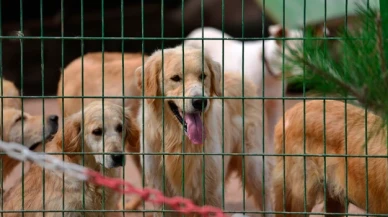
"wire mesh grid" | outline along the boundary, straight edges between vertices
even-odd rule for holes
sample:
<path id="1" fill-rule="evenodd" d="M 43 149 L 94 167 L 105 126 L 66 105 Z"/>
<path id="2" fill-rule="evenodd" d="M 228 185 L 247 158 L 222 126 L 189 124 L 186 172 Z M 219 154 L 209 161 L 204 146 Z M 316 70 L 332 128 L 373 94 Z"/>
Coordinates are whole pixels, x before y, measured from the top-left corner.
<path id="1" fill-rule="evenodd" d="M 348 154 L 347 142 L 348 138 L 347 131 L 348 110 L 347 101 L 351 101 L 357 99 L 352 97 L 312 96 L 308 96 L 305 84 L 303 82 L 303 90 L 301 96 L 286 96 L 285 81 L 286 83 L 285 66 L 286 60 L 284 54 L 280 57 L 282 62 L 281 66 L 282 70 L 281 76 L 282 82 L 282 96 L 271 97 L 265 96 L 266 84 L 264 82 L 266 74 L 262 73 L 261 96 L 250 97 L 244 96 L 244 82 L 242 82 L 242 97 L 225 96 L 224 90 L 228 88 L 224 82 L 225 68 L 224 70 L 225 60 L 223 55 L 220 64 L 222 69 L 221 86 L 222 91 L 221 96 L 204 96 L 205 89 L 204 76 L 201 80 L 202 84 L 202 94 L 201 98 L 209 100 L 221 100 L 222 104 L 220 130 L 221 128 L 221 153 L 207 153 L 204 145 L 198 153 L 186 152 L 187 146 L 192 144 L 185 144 L 185 128 L 181 127 L 181 132 L 173 132 L 182 136 L 182 146 L 180 151 L 171 153 L 165 149 L 165 133 L 166 120 L 164 115 L 161 116 L 160 124 L 162 128 L 161 133 L 162 137 L 160 138 L 162 146 L 160 151 L 148 151 L 145 153 L 132 153 L 125 151 L 124 154 L 130 156 L 138 156 L 145 165 L 147 156 L 161 156 L 162 162 L 161 168 L 162 174 L 161 187 L 161 191 L 166 194 L 172 194 L 165 188 L 168 188 L 168 178 L 165 171 L 166 159 L 169 156 L 180 156 L 182 160 L 177 162 L 182 162 L 182 171 L 179 171 L 181 178 L 181 192 L 177 196 L 185 197 L 188 190 L 192 189 L 185 189 L 185 176 L 190 175 L 185 169 L 188 165 L 185 159 L 195 156 L 201 156 L 201 170 L 199 174 L 195 174 L 201 181 L 201 186 L 194 186 L 201 189 L 201 200 L 199 205 L 205 205 L 207 188 L 205 190 L 206 182 L 206 159 L 210 156 L 220 156 L 222 164 L 219 168 L 221 168 L 221 172 L 222 178 L 226 175 L 224 162 L 226 157 L 241 156 L 242 161 L 241 170 L 242 181 L 241 179 L 241 188 L 242 196 L 241 198 L 242 210 L 237 211 L 226 207 L 226 191 L 227 182 L 223 179 L 221 182 L 222 191 L 221 195 L 222 199 L 221 207 L 225 212 L 230 214 L 243 212 L 248 215 L 259 214 L 265 214 L 269 215 L 274 214 L 287 216 L 291 214 L 286 210 L 287 200 L 283 200 L 283 210 L 265 210 L 251 211 L 246 208 L 246 194 L 245 189 L 246 182 L 245 178 L 253 171 L 245 171 L 245 158 L 250 157 L 259 157 L 264 163 L 266 157 L 279 157 L 283 158 L 283 174 L 287 174 L 286 167 L 286 157 L 303 157 L 303 174 L 299 175 L 304 177 L 303 189 L 307 188 L 307 166 L 306 159 L 309 157 L 316 157 L 323 158 L 323 165 L 327 164 L 327 158 L 343 157 L 346 165 L 348 165 L 348 158 L 353 157 L 358 157 L 365 158 L 365 164 L 366 183 L 368 183 L 368 158 L 381 158 L 381 155 L 374 156 L 368 154 L 368 147 L 365 148 L 365 154 Z M 165 2 L 162 0 L 160 5 L 161 17 L 161 33 L 160 37 L 146 37 L 145 28 L 144 9 L 146 2 L 142 0 L 140 4 L 141 6 L 141 37 L 126 37 L 123 30 L 130 25 L 124 18 L 124 0 L 120 1 L 120 37 L 105 36 L 105 16 L 104 12 L 105 4 L 104 0 L 101 0 L 101 36 L 86 36 L 85 32 L 84 15 L 84 0 L 79 2 L 81 8 L 80 31 L 80 35 L 75 37 L 65 36 L 64 27 L 64 4 L 65 0 L 61 0 L 61 9 L 60 14 L 62 31 L 60 36 L 48 36 L 44 35 L 43 8 L 44 0 L 40 0 L 40 36 L 27 36 L 23 35 L 24 29 L 23 22 L 24 24 L 23 12 L 27 9 L 23 7 L 24 2 L 20 0 L 20 28 L 17 36 L 8 36 L 3 34 L 1 16 L 0 17 L 0 75 L 3 77 L 3 56 L 8 54 L 3 52 L 3 41 L 14 39 L 19 40 L 20 50 L 20 96 L 7 96 L 3 79 L 1 81 L 1 102 L 2 106 L 1 115 L 1 127 L 2 140 L 10 140 L 4 136 L 9 133 L 5 127 L 10 127 L 3 121 L 9 118 L 3 113 L 7 109 L 2 105 L 6 104 L 5 100 L 10 99 L 21 99 L 20 109 L 23 114 L 26 110 L 26 108 L 24 100 L 41 99 L 42 103 L 42 108 L 41 112 L 42 116 L 41 123 L 43 126 L 43 133 L 41 136 L 42 149 L 45 150 L 47 145 L 52 143 L 46 142 L 47 134 L 47 121 L 45 105 L 47 100 L 56 100 L 61 101 L 60 115 L 64 119 L 66 99 L 80 99 L 81 117 L 80 135 L 82 136 L 81 143 L 79 152 L 59 152 L 51 151 L 50 154 L 57 155 L 62 155 L 63 160 L 68 156 L 77 155 L 81 156 L 81 162 L 77 162 L 85 167 L 85 159 L 89 155 L 112 155 L 116 152 L 104 152 L 85 150 L 85 140 L 83 137 L 88 128 L 85 125 L 85 116 L 84 109 L 91 101 L 98 100 L 102 100 L 102 106 L 104 109 L 106 101 L 120 100 L 122 105 L 126 104 L 125 100 L 132 99 L 137 100 L 144 105 L 148 99 L 162 100 L 161 106 L 161 113 L 164 114 L 166 110 L 171 109 L 165 106 L 167 101 L 174 99 L 180 99 L 183 103 L 182 108 L 186 108 L 184 99 L 193 99 L 199 97 L 185 96 L 184 90 L 181 96 L 166 96 L 164 82 L 161 82 L 161 91 L 160 96 L 146 96 L 145 83 L 143 78 L 141 82 L 141 94 L 138 96 L 127 96 L 125 90 L 128 84 L 124 73 L 126 69 L 125 60 L 125 42 L 133 40 L 141 43 L 141 66 L 144 70 L 148 56 L 144 55 L 145 51 L 144 49 L 146 41 L 161 40 L 161 47 L 157 48 L 161 50 L 161 80 L 165 82 L 165 54 L 164 49 L 167 49 L 163 42 L 170 40 L 186 40 L 184 15 L 185 11 L 184 5 L 185 1 L 182 0 L 181 15 L 181 22 L 182 26 L 181 33 L 181 37 L 169 37 L 164 34 L 166 28 L 170 27 L 164 23 L 165 13 Z M 302 101 L 304 111 L 306 108 L 306 99 L 311 100 L 319 100 L 323 101 L 323 132 L 326 132 L 326 100 L 345 100 L 344 114 L 345 126 L 344 132 L 345 148 L 344 146 L 345 154 L 330 154 L 326 153 L 326 146 L 323 146 L 323 154 L 311 154 L 306 149 L 306 137 L 303 138 L 303 153 L 299 154 L 279 153 L 268 153 L 264 150 L 266 142 L 264 137 L 267 135 L 266 128 L 262 127 L 262 132 L 259 133 L 263 135 L 261 143 L 264 144 L 260 153 L 247 153 L 245 149 L 246 136 L 243 132 L 241 139 L 242 149 L 242 153 L 229 153 L 224 150 L 225 137 L 223 128 L 225 124 L 224 117 L 229 116 L 225 111 L 225 100 L 241 100 L 242 110 L 242 117 L 245 113 L 245 101 L 253 100 L 262 101 L 261 108 L 264 111 L 266 100 L 273 100 L 280 101 L 283 115 L 287 109 L 286 101 Z M 89 199 L 85 197 L 88 186 L 87 183 L 83 183 L 82 192 L 82 204 L 79 208 L 69 209 L 66 203 L 66 196 L 65 185 L 63 184 L 61 198 L 56 198 L 61 201 L 61 208 L 57 210 L 48 210 L 45 207 L 48 202 L 46 198 L 45 186 L 50 185 L 46 180 L 45 170 L 44 167 L 41 175 L 42 187 L 42 205 L 41 209 L 31 209 L 24 203 L 25 194 L 31 194 L 31 190 L 25 187 L 26 183 L 24 170 L 26 169 L 25 163 L 21 163 L 21 194 L 20 209 L 8 210 L 2 209 L 1 214 L 4 215 L 15 212 L 23 216 L 32 213 L 40 213 L 43 215 L 53 215 L 52 213 L 57 213 L 54 215 L 70 216 L 81 214 L 85 215 L 89 212 L 100 213 L 111 212 L 119 213 L 122 215 L 130 215 L 134 214 L 146 216 L 153 212 L 160 212 L 162 216 L 171 212 L 168 208 L 163 206 L 161 210 L 156 211 L 147 207 L 144 202 L 139 210 L 124 210 L 127 198 L 123 195 L 120 202 L 122 208 L 116 208 L 114 211 L 106 209 L 106 200 L 101 200 L 101 208 L 97 210 L 88 209 L 86 202 Z M 23 54 L 29 51 L 25 51 L 24 44 L 26 40 L 40 40 L 40 44 L 41 50 L 40 54 L 41 66 L 41 74 L 42 80 L 41 87 L 35 87 L 42 89 L 42 96 L 26 96 L 24 93 L 24 70 L 23 63 L 26 61 Z M 46 48 L 44 40 L 60 40 L 61 42 L 61 57 L 61 66 L 59 66 L 61 73 L 61 96 L 50 96 L 44 95 L 45 91 L 44 76 L 45 78 L 45 61 L 46 57 L 44 51 Z M 85 92 L 84 80 L 91 80 L 95 78 L 91 77 L 85 77 L 84 72 L 85 65 L 90 63 L 85 63 L 84 57 L 87 53 L 85 51 L 85 41 L 89 40 L 101 41 L 101 62 L 97 63 L 101 65 L 101 75 L 102 79 L 101 86 L 101 95 L 88 96 Z M 64 57 L 66 50 L 64 43 L 67 40 L 72 40 L 79 41 L 80 51 L 80 62 L 81 68 L 79 77 L 74 79 L 80 79 L 80 96 L 72 95 L 65 95 L 64 87 L 65 85 L 65 73 L 66 66 Z M 105 53 L 109 53 L 105 49 L 105 42 L 111 40 L 117 40 L 121 42 L 120 52 L 123 54 L 117 59 L 121 61 L 120 66 L 121 80 L 121 84 L 117 83 L 116 86 L 120 90 L 122 94 L 113 96 L 112 95 L 106 96 L 105 91 L 106 85 L 104 81 L 105 75 L 105 71 L 107 62 Z M 240 69 L 241 70 L 242 80 L 247 79 L 244 72 L 247 69 L 244 67 L 245 55 L 245 48 L 244 44 L 252 40 L 260 40 L 265 41 L 270 39 L 263 37 L 244 37 L 244 18 L 245 10 L 244 1 L 241 1 L 242 9 L 241 37 L 225 38 L 224 36 L 225 32 L 224 21 L 221 26 L 222 38 L 222 53 L 224 53 L 225 42 L 236 40 L 242 40 L 241 53 L 242 53 Z M 308 192 L 304 190 L 303 195 L 303 210 L 293 213 L 296 215 L 307 215 L 311 214 L 322 215 L 326 215 L 328 210 L 326 196 L 331 193 L 324 184 L 323 191 L 324 198 L 323 201 L 323 208 L 321 212 L 312 213 L 308 208 L 312 202 L 308 200 Z M 145 132 L 154 126 L 145 125 L 145 107 L 142 106 L 139 112 L 140 116 L 138 126 L 141 132 Z M 66 150 L 65 137 L 67 132 L 65 132 L 65 126 L 66 120 L 62 119 L 59 132 L 62 136 L 62 142 L 61 146 L 62 150 Z M 261 182 L 263 191 L 260 193 L 264 203 L 272 203 L 272 201 L 265 200 L 265 195 L 270 193 L 265 190 L 267 185 L 265 176 L 263 173 Z M 302 40 L 305 38 L 290 38 L 285 36 L 283 31 L 282 36 L 278 38 L 282 45 L 282 54 L 286 52 L 285 42 L 289 40 Z M 346 175 L 345 188 L 346 190 L 345 195 L 346 204 L 345 202 L 346 215 L 371 215 L 369 214 L 360 214 L 348 213 L 348 176 Z M 104 138 L 105 123 L 106 119 L 104 118 L 107 112 L 102 109 L 102 134 L 102 150 L 105 150 L 106 142 Z M 262 16 L 262 34 L 264 35 L 265 20 L 267 16 L 265 10 L 267 1 L 263 0 L 261 4 L 264 9 Z M 141 187 L 146 187 L 146 180 L 151 178 L 145 176 L 147 168 L 142 167 L 141 176 Z M 303 0 L 303 28 L 307 29 L 306 11 L 307 11 L 306 0 Z M 369 195 L 367 186 L 365 194 L 366 202 L 365 207 L 359 207 L 370 213 L 369 207 L 371 206 L 368 202 Z M 205 28 L 204 11 L 203 6 L 205 1 L 201 0 L 201 28 Z M 186 69 L 185 52 L 185 44 L 182 44 L 182 70 Z M 328 41 L 340 39 L 341 38 L 333 37 L 328 38 L 325 31 L 323 37 L 316 37 L 316 39 L 324 39 L 325 43 Z M 27 145 L 25 138 L 25 130 L 20 130 L 20 143 Z M 119 176 L 123 179 L 127 179 L 133 174 L 126 174 L 123 168 Z M 105 174 L 106 165 L 105 157 L 102 157 L 102 162 L 101 173 Z M 328 183 L 327 176 L 327 169 L 325 165 L 323 171 L 324 177 L 322 183 Z M 288 186 L 284 178 L 283 185 L 283 195 L 287 194 L 286 189 L 293 186 Z M 325 0 L 324 14 L 323 26 L 326 27 L 326 17 L 327 9 Z M 348 16 L 346 11 L 344 17 L 344 25 L 346 30 L 348 25 Z M 140 133 L 140 144 L 145 144 L 145 133 Z M 30 120 L 24 117 L 20 119 L 22 128 L 25 129 L 25 122 Z M 202 58 L 201 71 L 204 72 L 206 67 L 205 58 Z M 125 150 L 125 132 L 122 135 L 122 150 Z M 225 5 L 223 0 L 222 1 L 222 22 L 225 18 L 224 9 Z M 202 47 L 204 47 L 204 32 L 202 32 L 202 37 L 197 39 L 193 38 L 191 40 L 202 40 Z M 365 140 L 367 145 L 368 133 L 368 128 L 365 124 Z M 1 182 L 1 189 L 4 189 L 3 182 L 6 177 L 2 173 Z M 284 150 L 286 150 L 286 138 L 283 137 L 282 145 Z M 262 167 L 261 171 L 265 171 L 267 166 L 263 163 L 262 165 L 257 165 L 257 167 Z M 284 16 L 281 22 L 282 26 L 286 26 L 286 16 Z M 365 109 L 365 123 L 368 123 L 368 111 Z M 242 131 L 246 128 L 244 116 L 242 119 Z M 381 1 L 380 8 L 386 8 L 386 1 Z M 323 143 L 326 143 L 327 137 L 332 135 L 323 134 Z M 2 207 L 3 207 L 8 197 L 2 197 Z M 122 111 L 122 116 L 124 118 L 127 112 L 123 106 Z M 263 127 L 266 119 L 263 111 L 262 113 Z M 283 134 L 286 134 L 285 129 L 285 120 L 283 120 Z M 265 65 L 261 63 L 261 72 L 265 71 Z M 102 198 L 104 198 L 106 189 L 102 189 Z M 345 0 L 345 8 L 348 8 L 349 1 Z M 65 183 L 65 175 L 61 175 L 62 182 Z M 381 16 L 386 18 L 388 13 L 381 13 Z M 185 74 L 183 71 L 182 76 L 182 81 L 185 81 Z M 205 38 L 208 40 L 220 40 L 217 38 Z M 348 166 L 345 166 L 345 174 L 348 174 Z M 383 216 L 387 214 L 382 213 L 380 214 L 373 214 L 374 216 L 379 215 Z M 283 7 L 283 14 L 286 14 L 286 7 Z M 205 56 L 205 50 L 202 48 L 202 56 Z M 182 87 L 185 91 L 185 82 L 182 82 Z M 341 215 L 341 213 L 332 213 L 329 215 Z M 265 53 L 265 45 L 260 52 Z M 303 121 L 303 125 L 307 124 L 304 116 Z M 146 76 L 143 69 L 142 71 L 142 77 Z M 122 125 L 124 126 L 126 120 L 123 118 Z M 5 167 L 4 162 L 2 162 L 3 172 Z M 1 7 L 2 0 L 0 6 L 1 10 L 7 10 Z M 260 61 L 264 62 L 264 55 Z M 286 0 L 283 0 L 283 5 L 285 5 Z M 388 34 L 386 29 L 383 34 Z M 205 137 L 201 137 L 203 143 Z M 304 135 L 306 130 L 303 126 Z M 202 103 L 202 110 L 205 108 Z M 365 1 L 368 5 L 370 1 Z M 183 109 L 182 113 L 185 113 L 185 109 Z M 387 48 L 384 52 L 388 52 Z M 140 149 L 144 150 L 144 146 Z M 2 157 L 5 156 L 2 152 Z M 32 194 L 38 194 L 36 192 Z M 5 193 L 9 195 L 6 191 Z"/>

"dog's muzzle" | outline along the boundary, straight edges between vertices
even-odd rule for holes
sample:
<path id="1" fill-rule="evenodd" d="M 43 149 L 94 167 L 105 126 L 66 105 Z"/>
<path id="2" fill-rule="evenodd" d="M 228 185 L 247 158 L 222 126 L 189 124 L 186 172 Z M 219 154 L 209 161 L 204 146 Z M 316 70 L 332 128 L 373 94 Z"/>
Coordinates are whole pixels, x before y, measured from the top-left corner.
<path id="1" fill-rule="evenodd" d="M 52 140 L 54 136 L 58 130 L 58 116 L 56 115 L 52 115 L 48 117 L 48 123 L 50 128 L 50 132 L 45 137 L 44 142 L 46 143 Z M 29 149 L 33 151 L 34 150 L 41 144 L 43 143 L 43 141 L 39 141 L 30 146 Z"/>
<path id="2" fill-rule="evenodd" d="M 196 97 L 200 97 L 202 98 L 193 98 L 192 101 L 192 105 L 195 110 L 199 112 L 201 112 L 205 110 L 206 110 L 207 106 L 207 101 L 208 101 L 207 99 L 203 99 L 201 96 L 194 96 Z"/>
<path id="3" fill-rule="evenodd" d="M 113 163 L 113 167 L 117 167 L 124 166 L 125 164 L 125 155 L 120 153 L 116 153 L 118 154 L 112 154 L 111 156 Z"/>
<path id="4" fill-rule="evenodd" d="M 194 98 L 192 101 L 192 105 L 195 111 L 191 112 L 187 112 L 183 113 L 173 101 L 169 101 L 168 104 L 172 112 L 180 123 L 181 123 L 185 132 L 185 133 L 193 144 L 203 144 L 203 140 L 205 136 L 204 128 L 201 115 L 202 111 L 206 110 L 207 104 L 207 100 L 202 98 L 198 99 L 199 98 Z"/>

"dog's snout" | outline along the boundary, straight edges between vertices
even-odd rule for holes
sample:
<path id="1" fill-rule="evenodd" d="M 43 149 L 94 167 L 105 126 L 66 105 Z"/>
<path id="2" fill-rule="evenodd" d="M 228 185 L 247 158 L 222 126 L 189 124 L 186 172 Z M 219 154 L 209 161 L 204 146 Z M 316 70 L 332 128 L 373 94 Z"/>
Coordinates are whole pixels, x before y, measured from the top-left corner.
<path id="1" fill-rule="evenodd" d="M 116 153 L 118 154 L 114 154 L 111 156 L 115 166 L 123 166 L 124 164 L 124 155 L 122 154 Z"/>
<path id="2" fill-rule="evenodd" d="M 192 105 L 196 110 L 201 111 L 205 110 L 207 106 L 207 99 L 199 98 L 195 98 L 193 99 L 192 100 Z M 199 97 L 201 97 L 200 95 Z"/>
<path id="3" fill-rule="evenodd" d="M 58 121 L 59 117 L 56 115 L 51 115 L 47 118 L 49 129 L 48 127 L 50 136 L 51 134 L 55 134 L 57 132 L 58 128 Z"/>
<path id="4" fill-rule="evenodd" d="M 58 123 L 58 116 L 56 115 L 50 115 L 48 119 L 52 122 L 54 123 Z"/>

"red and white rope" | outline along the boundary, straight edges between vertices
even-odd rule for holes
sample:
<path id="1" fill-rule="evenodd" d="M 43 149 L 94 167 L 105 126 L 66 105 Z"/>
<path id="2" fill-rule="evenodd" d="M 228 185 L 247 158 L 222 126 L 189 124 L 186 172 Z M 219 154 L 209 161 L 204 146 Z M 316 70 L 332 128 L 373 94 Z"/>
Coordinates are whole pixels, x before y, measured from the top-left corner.
<path id="1" fill-rule="evenodd" d="M 77 179 L 81 181 L 85 181 L 89 178 L 87 174 L 88 169 L 79 165 L 70 163 L 64 162 L 52 156 L 45 154 L 41 152 L 34 152 L 30 150 L 24 146 L 20 144 L 15 143 L 11 143 L 0 141 L 0 149 L 2 150 L 9 156 L 20 161 L 26 161 L 28 160 L 33 162 L 46 169 L 60 172 L 64 172 L 68 175 Z"/>
<path id="2" fill-rule="evenodd" d="M 64 162 L 52 156 L 42 153 L 30 151 L 29 149 L 22 145 L 14 143 L 7 143 L 0 140 L 0 150 L 2 150 L 9 156 L 20 161 L 24 161 L 28 160 L 37 164 L 46 169 L 58 172 L 62 172 L 81 181 L 86 181 L 113 189 L 123 194 L 135 194 L 139 196 L 144 200 L 158 205 L 163 204 L 168 205 L 176 211 L 184 214 L 193 213 L 197 213 L 205 216 L 214 215 L 217 217 L 226 217 L 222 210 L 218 208 L 210 206 L 206 206 L 200 207 L 195 205 L 191 200 L 181 197 L 171 197 L 173 198 L 166 197 L 159 191 L 155 189 L 148 189 L 150 188 L 141 189 L 135 188 L 132 184 L 121 179 L 106 177 L 97 172 L 79 165 L 66 162 Z M 236 214 L 232 216 L 242 216 L 244 215 Z"/>

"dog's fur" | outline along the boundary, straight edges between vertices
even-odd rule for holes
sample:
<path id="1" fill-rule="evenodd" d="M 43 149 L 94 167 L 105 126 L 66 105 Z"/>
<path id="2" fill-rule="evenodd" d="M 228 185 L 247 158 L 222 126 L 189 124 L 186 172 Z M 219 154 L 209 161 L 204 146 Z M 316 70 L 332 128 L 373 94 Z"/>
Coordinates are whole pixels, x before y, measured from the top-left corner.
<path id="1" fill-rule="evenodd" d="M 102 52 L 92 52 L 83 56 L 84 86 L 82 87 L 82 56 L 74 60 L 64 69 L 64 79 L 60 78 L 58 85 L 57 95 L 62 97 L 62 82 L 64 83 L 63 90 L 64 96 L 82 96 L 82 88 L 84 91 L 84 96 L 102 96 L 102 82 L 104 82 L 104 96 L 123 96 L 122 86 L 122 70 L 124 64 L 124 96 L 140 96 L 141 92 L 137 84 L 134 73 L 135 69 L 142 65 L 142 54 L 138 53 L 124 53 L 124 63 L 122 53 L 118 52 L 104 52 L 104 61 L 102 61 Z M 81 98 L 66 98 L 62 106 L 62 99 L 58 99 L 60 109 L 63 106 L 65 117 L 81 110 L 82 106 Z M 139 100 L 126 98 L 123 105 L 131 112 L 131 116 L 136 116 L 139 106 Z M 126 151 L 138 153 L 140 150 L 139 143 L 130 142 Z M 131 156 L 139 173 L 141 173 L 140 159 L 138 155 Z M 122 106 L 123 99 L 118 98 L 105 98 L 105 100 Z M 100 100 L 99 98 L 84 98 L 84 107 L 93 101 Z M 140 205 L 140 201 L 135 203 L 126 205 L 126 209 L 134 209 Z M 104 80 L 102 80 L 102 65 L 104 62 Z M 144 55 L 144 61 L 148 57 Z"/>
<path id="2" fill-rule="evenodd" d="M 48 139 L 57 132 L 58 126 L 58 117 L 55 115 L 47 115 L 44 119 L 45 125 L 43 128 L 43 116 L 32 116 L 26 112 L 22 113 L 20 110 L 12 108 L 4 108 L 2 114 L 2 118 L 0 114 L 0 137 L 2 141 L 7 142 L 13 142 L 21 144 L 23 143 L 25 146 L 31 149 L 35 149 L 39 145 L 45 140 Z M 8 155 L 1 155 L 0 157 L 3 162 L 3 178 L 5 179 L 20 162 L 19 161 L 9 157 Z"/>
<path id="3" fill-rule="evenodd" d="M 68 64 L 60 78 L 58 85 L 57 94 L 59 96 L 79 96 L 79 98 L 65 98 L 62 106 L 62 98 L 58 99 L 59 106 L 64 109 L 63 117 L 76 113 L 82 109 L 82 90 L 84 90 L 83 96 L 106 96 L 105 101 L 109 101 L 128 108 L 133 111 L 133 114 L 136 114 L 139 106 L 137 99 L 125 99 L 123 104 L 123 100 L 120 98 L 110 98 L 108 97 L 127 96 L 138 96 L 142 93 L 138 88 L 134 77 L 134 72 L 136 68 L 142 65 L 142 54 L 136 53 L 124 53 L 124 61 L 122 61 L 122 53 L 116 52 L 104 52 L 104 61 L 102 61 L 103 52 L 94 52 L 92 53 L 88 53 L 83 56 L 83 64 L 82 61 L 82 57 L 79 57 Z M 100 98 L 84 98 L 84 106 L 88 105 L 91 102 L 102 99 Z M 82 86 L 82 67 L 84 77 Z M 103 69 L 103 63 L 104 65 L 104 79 L 102 73 Z M 103 94 L 102 87 L 104 84 L 104 92 Z M 123 75 L 123 65 L 124 67 L 124 78 Z M 124 84 L 124 92 L 123 89 L 123 82 Z M 63 88 L 63 95 L 62 92 L 62 86 Z M 146 60 L 147 56 L 144 57 Z"/>
<path id="4" fill-rule="evenodd" d="M 4 99 L 0 100 L 0 108 L 10 108 L 21 109 L 21 99 L 18 97 L 20 96 L 19 91 L 13 82 L 10 81 L 3 78 L 2 81 L 2 86 L 0 80 L 0 95 L 2 90 L 2 96 L 7 96 L 7 98 L 2 98 Z M 11 98 L 14 97 L 16 98 Z"/>
<path id="5" fill-rule="evenodd" d="M 263 40 L 249 41 L 242 42 L 237 40 L 221 40 L 223 38 L 233 38 L 226 33 L 222 34 L 222 31 L 211 27 L 198 28 L 192 31 L 187 37 L 184 44 L 201 48 L 203 43 L 204 49 L 213 59 L 221 64 L 225 72 L 244 73 L 245 79 L 251 80 L 255 85 L 259 87 L 257 94 L 260 96 L 271 97 L 282 97 L 282 88 L 284 83 L 284 91 L 287 87 L 287 83 L 282 81 L 283 59 L 286 64 L 286 58 L 282 59 L 283 45 L 282 41 L 274 39 L 281 37 L 290 38 L 299 38 L 303 35 L 302 31 L 294 29 L 290 30 L 278 25 L 271 25 L 268 30 L 270 34 L 270 39 Z M 282 104 L 281 100 L 270 100 L 265 100 L 265 109 L 268 125 L 267 134 L 269 139 L 268 142 L 272 143 L 273 133 L 274 127 L 278 120 L 282 114 Z M 294 48 L 302 45 L 302 40 L 287 40 L 283 43 L 287 46 Z M 284 77 L 290 74 L 299 74 L 302 72 L 299 68 L 295 68 L 286 69 Z M 190 40 L 192 38 L 220 38 L 220 40 Z M 316 35 L 324 34 L 317 28 Z M 285 48 L 285 56 L 290 53 Z M 263 50 L 265 60 L 263 61 Z M 264 96 L 262 90 L 262 89 L 264 89 Z"/>
<path id="6" fill-rule="evenodd" d="M 326 165 L 323 157 L 306 157 L 298 156 L 285 156 L 285 163 L 282 156 L 277 157 L 273 175 L 273 195 L 275 211 L 304 212 L 304 197 L 305 191 L 307 196 L 306 211 L 310 213 L 315 204 L 324 202 L 324 185 L 327 189 L 326 196 L 327 213 L 340 213 L 345 211 L 346 195 L 348 201 L 361 208 L 368 209 L 370 213 L 377 214 L 388 213 L 388 196 L 387 189 L 388 171 L 386 139 L 386 127 L 379 131 L 377 127 L 382 126 L 382 119 L 369 112 L 365 118 L 365 110 L 355 106 L 338 101 L 326 100 L 325 104 L 321 101 L 307 101 L 304 108 L 303 103 L 299 103 L 285 113 L 284 118 L 277 123 L 275 133 L 275 148 L 277 154 L 304 154 L 304 143 L 306 153 L 320 155 L 324 154 L 335 155 L 343 155 L 336 157 L 326 157 Z M 346 155 L 363 155 L 367 154 L 376 157 L 368 157 L 368 168 L 365 157 L 342 157 Z M 368 190 L 368 207 L 366 207 L 366 194 Z M 303 215 L 293 215 L 289 214 L 285 216 L 305 216 Z M 368 183 L 366 183 L 367 172 L 368 170 Z M 369 139 L 366 145 L 366 135 Z M 284 200 L 286 207 L 282 207 Z M 326 166 L 326 173 L 323 172 Z M 284 215 L 279 213 L 279 217 Z M 367 135 L 365 134 L 367 127 Z"/>
<path id="7" fill-rule="evenodd" d="M 46 152 L 51 153 L 55 152 L 58 153 L 66 152 L 63 154 L 52 155 L 61 160 L 64 155 L 64 161 L 72 163 L 79 164 L 102 173 L 106 176 L 119 178 L 120 174 L 120 167 L 123 164 L 115 161 L 113 155 L 108 154 L 102 155 L 103 152 L 117 152 L 119 156 L 123 151 L 123 137 L 122 133 L 125 133 L 125 143 L 132 140 L 137 141 L 139 132 L 131 120 L 128 109 L 123 117 L 123 107 L 107 102 L 103 107 L 101 102 L 96 101 L 89 104 L 84 110 L 84 124 L 82 124 L 82 111 L 67 117 L 64 124 L 64 136 L 60 129 L 51 142 L 46 145 Z M 109 210 L 116 209 L 118 204 L 119 194 L 113 190 L 86 183 L 83 191 L 83 183 L 65 174 L 63 184 L 62 173 L 58 173 L 48 170 L 44 171 L 45 184 L 43 188 L 43 169 L 34 163 L 24 179 L 24 188 L 29 190 L 24 192 L 24 198 L 22 199 L 22 183 L 17 184 L 6 193 L 4 201 L 4 210 L 21 210 L 23 200 L 25 210 L 41 210 L 43 207 L 43 193 L 45 198 L 44 206 L 46 210 L 65 210 L 64 216 L 102 216 L 104 215 L 100 212 L 66 212 L 70 210 L 99 210 L 104 209 Z M 41 216 L 42 212 L 26 212 L 23 216 Z M 48 212 L 44 216 L 62 216 L 62 212 Z M 22 216 L 20 212 L 15 213 L 3 214 L 6 216 Z M 82 155 L 81 151 L 88 153 L 92 152 L 102 154 L 88 154 Z M 83 209 L 83 192 L 85 197 L 85 206 Z M 102 117 L 104 109 L 104 128 L 103 126 Z M 65 154 L 69 152 L 76 152 L 80 154 Z M 101 207 L 104 200 L 105 208 Z M 105 190 L 105 199 L 103 196 L 103 190 Z M 61 207 L 63 202 L 66 207 Z M 103 147 L 103 136 L 105 142 Z M 64 195 L 62 190 L 64 187 Z"/>
<path id="8" fill-rule="evenodd" d="M 199 155 L 203 151 L 208 154 L 217 154 L 222 153 L 224 143 L 224 153 L 242 153 L 242 137 L 245 136 L 245 154 L 262 153 L 263 147 L 261 100 L 244 100 L 244 116 L 242 100 L 236 99 L 226 99 L 224 109 L 224 135 L 222 123 L 222 99 L 206 99 L 207 105 L 202 112 L 205 139 L 203 138 L 204 143 L 189 139 L 189 134 L 183 135 L 182 124 L 173 113 L 173 104 L 179 112 L 185 111 L 185 115 L 194 114 L 196 110 L 192 103 L 192 98 L 180 99 L 157 99 L 148 98 L 144 103 L 144 127 L 141 131 L 141 137 L 144 136 L 144 142 L 141 146 L 141 154 L 166 152 L 170 154 L 177 153 L 177 155 L 164 155 L 165 181 L 166 196 L 177 196 L 182 194 L 182 179 L 184 181 L 185 197 L 192 199 L 197 204 L 202 204 L 203 189 L 205 189 L 206 199 L 205 204 L 221 207 L 222 195 L 222 179 L 229 177 L 233 171 L 237 171 L 238 175 L 242 176 L 242 156 L 224 156 L 224 165 L 222 155 Z M 185 46 L 184 57 L 184 67 L 182 71 L 182 46 L 161 50 L 153 53 L 145 63 L 144 72 L 144 87 L 146 97 L 164 96 L 171 97 L 194 97 L 202 94 L 202 88 L 204 88 L 204 97 L 222 96 L 221 83 L 221 71 L 220 64 L 214 61 L 206 54 L 203 60 L 201 49 Z M 270 164 L 266 164 L 264 174 L 262 157 L 256 156 L 245 156 L 245 180 L 248 194 L 252 195 L 258 208 L 264 209 L 262 194 L 262 178 L 265 173 L 265 186 L 268 186 Z M 163 190 L 163 164 L 162 155 L 145 155 L 142 164 L 145 174 L 147 186 Z M 246 80 L 242 90 L 242 80 L 240 74 L 225 74 L 225 97 L 240 97 L 244 96 L 251 97 L 257 96 L 256 86 L 250 82 Z M 270 211 L 269 187 L 266 191 L 265 209 Z M 142 77 L 142 67 L 139 67 L 136 71 L 140 86 Z M 182 78 L 184 70 L 184 90 L 181 81 L 172 81 L 178 76 Z M 138 113 L 138 123 L 141 127 L 143 121 L 143 113 Z M 164 78 L 162 81 L 162 51 L 164 56 Z M 197 154 L 185 156 L 179 154 L 183 152 Z M 205 180 L 205 186 L 201 186 L 203 176 Z M 224 178 L 222 174 L 223 164 L 225 169 Z M 202 80 L 202 72 L 207 76 Z M 162 125 L 162 119 L 164 114 L 164 127 Z M 182 176 L 183 168 L 185 176 L 184 180 Z M 164 102 L 164 113 L 162 113 L 162 107 Z M 207 165 L 203 172 L 203 164 Z M 243 131 L 243 117 L 245 118 Z M 202 71 L 202 59 L 204 64 Z M 164 82 L 164 90 L 161 89 Z M 181 166 L 183 161 L 185 166 Z"/>

